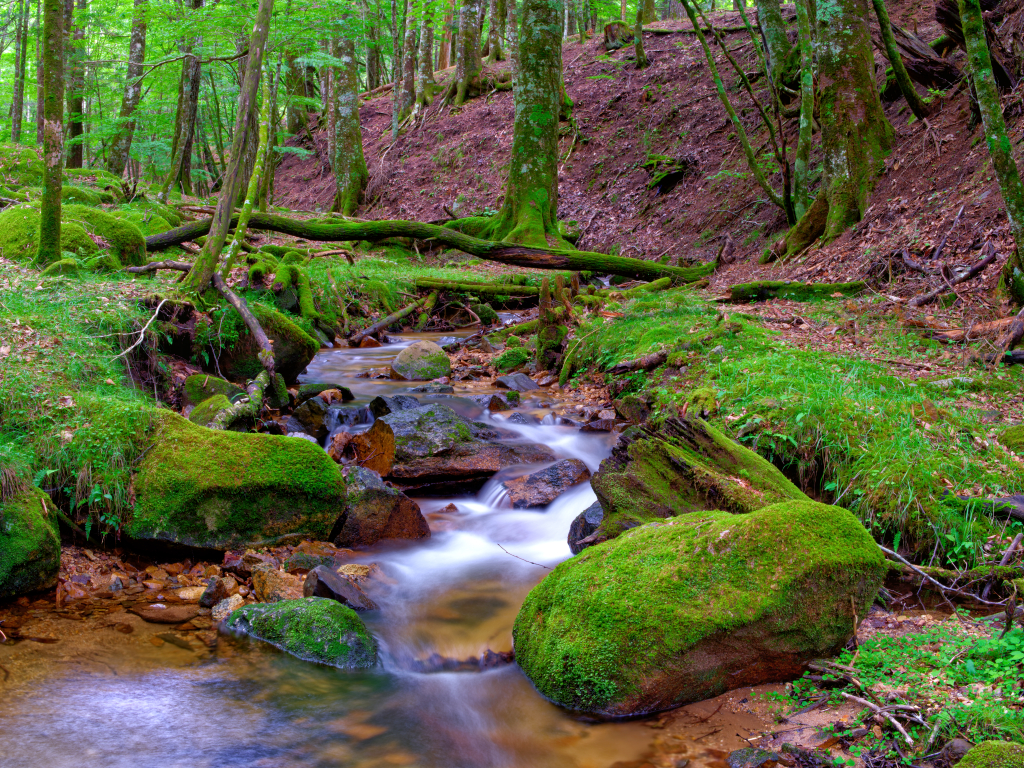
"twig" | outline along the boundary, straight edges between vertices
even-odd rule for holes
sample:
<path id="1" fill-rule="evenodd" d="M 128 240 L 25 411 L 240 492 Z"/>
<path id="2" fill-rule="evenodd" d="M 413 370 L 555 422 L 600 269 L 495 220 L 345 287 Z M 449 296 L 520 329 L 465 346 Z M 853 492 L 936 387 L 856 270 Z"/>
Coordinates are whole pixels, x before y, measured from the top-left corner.
<path id="1" fill-rule="evenodd" d="M 496 543 L 498 547 L 507 554 L 526 563 L 538 566 L 544 568 L 548 570 L 552 570 L 550 567 L 537 563 L 528 560 L 512 553 L 507 550 L 500 544 Z"/>
<path id="2" fill-rule="evenodd" d="M 990 602 L 974 595 L 968 594 L 954 588 L 945 586 L 911 563 L 893 551 L 879 545 L 879 549 L 884 553 L 896 559 L 901 562 L 923 578 L 925 580 L 933 584 L 944 592 L 950 592 L 954 594 L 970 600 L 980 602 L 989 605 L 1003 605 L 1003 602 Z"/>
<path id="3" fill-rule="evenodd" d="M 848 700 L 867 708 L 887 719 L 904 738 L 909 747 L 913 747 L 914 743 L 912 739 L 903 727 L 899 724 L 897 720 L 887 712 L 873 703 L 865 699 L 840 691 L 840 695 Z"/>
<path id="4" fill-rule="evenodd" d="M 941 256 L 943 250 L 949 237 L 956 227 L 963 213 L 965 206 L 961 206 L 950 227 L 946 234 L 939 243 L 931 257 L 934 260 L 938 260 Z"/>
<path id="5" fill-rule="evenodd" d="M 987 256 L 971 268 L 963 275 L 951 281 L 944 279 L 946 286 L 938 288 L 925 294 L 913 298 L 907 303 L 907 307 L 919 307 L 931 302 L 945 291 L 947 287 L 952 290 L 954 286 L 972 279 L 990 265 L 998 257 L 994 247 L 989 241 L 985 246 L 989 252 Z"/>
<path id="6" fill-rule="evenodd" d="M 158 315 L 160 310 L 167 300 L 162 298 L 151 318 L 141 330 L 135 343 L 121 353 L 115 356 L 115 360 L 126 355 L 142 343 L 146 331 L 156 318 Z"/>

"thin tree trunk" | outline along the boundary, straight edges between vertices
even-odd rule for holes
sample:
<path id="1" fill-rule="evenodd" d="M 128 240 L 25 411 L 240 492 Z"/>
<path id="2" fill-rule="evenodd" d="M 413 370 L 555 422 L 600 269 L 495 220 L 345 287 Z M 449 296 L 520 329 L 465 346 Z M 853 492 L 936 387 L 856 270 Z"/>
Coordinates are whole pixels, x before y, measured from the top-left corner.
<path id="1" fill-rule="evenodd" d="M 787 34 L 786 26 L 781 15 L 780 0 L 756 0 L 758 26 L 761 31 L 768 62 L 769 74 L 773 87 L 777 90 L 782 85 L 781 81 L 786 60 L 790 53 L 791 47 Z"/>
<path id="2" fill-rule="evenodd" d="M 442 25 L 442 34 L 438 52 L 437 65 L 437 70 L 446 70 L 451 64 L 452 36 L 454 17 L 455 0 L 450 0 L 446 5 Z"/>
<path id="3" fill-rule="evenodd" d="M 801 98 L 798 141 L 794 160 L 794 207 L 797 218 L 802 218 L 810 205 L 809 188 L 809 163 L 813 132 L 813 115 L 815 95 L 813 65 L 813 41 L 808 4 L 808 0 L 795 0 L 798 26 L 798 39 L 801 61 L 800 87 Z"/>
<path id="4" fill-rule="evenodd" d="M 66 168 L 82 168 L 84 147 L 81 140 L 84 132 L 83 127 L 84 90 L 85 26 L 84 14 L 87 8 L 87 0 L 77 0 L 70 33 L 70 45 L 67 56 L 69 66 L 68 81 L 69 90 L 67 102 L 69 127 L 68 134 L 68 148 Z"/>
<path id="5" fill-rule="evenodd" d="M 15 78 L 11 109 L 12 129 L 12 142 L 20 144 L 24 114 L 24 93 L 25 89 L 29 7 L 28 0 L 18 0 L 17 25 L 15 45 Z"/>
<path id="6" fill-rule="evenodd" d="M 482 59 L 480 53 L 480 29 L 479 20 L 482 8 L 482 0 L 462 0 L 459 17 L 458 38 L 456 49 L 456 73 L 447 97 L 451 100 L 454 106 L 461 106 L 468 100 L 479 94 L 481 86 Z M 560 0 L 551 0 L 558 4 L 560 9 Z M 560 23 L 556 20 L 556 27 Z"/>
<path id="7" fill-rule="evenodd" d="M 643 0 L 638 0 L 636 18 L 634 32 L 634 40 L 635 62 L 637 69 L 645 69 L 649 64 L 645 51 L 643 41 L 644 5 Z"/>
<path id="8" fill-rule="evenodd" d="M 621 0 L 620 20 L 624 22 L 627 21 L 627 0 Z"/>
<path id="9" fill-rule="evenodd" d="M 40 205 L 39 247 L 36 259 L 36 264 L 46 264 L 61 259 L 61 192 L 63 168 L 64 34 L 63 30 L 64 10 L 62 0 L 43 0 L 42 55 L 41 59 L 44 73 L 43 124 L 43 189 Z"/>
<path id="10" fill-rule="evenodd" d="M 248 62 L 239 95 L 229 166 L 223 182 L 210 232 L 201 252 L 183 285 L 186 290 L 199 294 L 206 290 L 217 267 L 232 218 L 235 202 L 246 179 L 242 178 L 245 148 L 250 137 L 251 116 L 255 108 L 255 99 L 261 72 L 264 52 L 269 32 L 273 0 L 260 0 L 255 23 L 248 47 Z"/>
<path id="11" fill-rule="evenodd" d="M 490 0 L 489 5 L 489 14 L 486 64 L 490 65 L 495 63 L 504 59 L 501 48 L 500 35 L 500 20 L 502 16 L 499 10 L 499 5 L 498 0 Z"/>
<path id="12" fill-rule="evenodd" d="M 513 80 L 514 81 L 518 78 L 519 66 L 519 25 L 518 0 L 506 0 L 506 9 L 507 53 Z"/>
<path id="13" fill-rule="evenodd" d="M 413 6 L 409 10 L 406 18 L 402 59 L 402 77 L 399 107 L 399 122 L 403 121 L 411 112 L 416 102 L 416 79 L 418 56 L 418 33 L 419 21 Z"/>
<path id="14" fill-rule="evenodd" d="M 977 96 L 990 157 L 998 179 L 1016 247 L 1006 262 L 1001 283 L 1011 300 L 1019 305 L 1024 303 L 1024 189 L 1012 151 L 1012 144 L 1008 136 L 985 34 L 985 28 L 979 0 L 959 0 L 959 8 L 968 56 L 968 62 Z"/>
<path id="15" fill-rule="evenodd" d="M 147 24 L 148 0 L 135 0 L 130 39 L 128 63 L 125 86 L 119 116 L 119 128 L 110 145 L 106 167 L 109 172 L 119 178 L 123 175 L 130 152 L 136 125 L 135 112 L 141 99 L 142 90 L 141 79 L 145 55 Z"/>
<path id="16" fill-rule="evenodd" d="M 42 42 L 44 35 L 41 17 L 42 8 L 45 0 L 37 0 L 36 11 L 36 27 L 37 31 L 36 48 L 36 58 L 37 62 L 36 73 L 36 145 L 42 145 L 44 136 L 44 70 Z M 61 79 L 63 89 L 63 75 Z"/>
<path id="17" fill-rule="evenodd" d="M 394 83 L 392 95 L 391 134 L 393 140 L 398 137 L 402 99 L 402 90 L 400 81 L 402 77 L 403 49 L 405 17 L 408 0 L 402 0 L 401 7 L 398 0 L 391 0 L 392 17 L 391 22 L 392 44 L 392 72 Z"/>
<path id="18" fill-rule="evenodd" d="M 347 216 L 353 214 L 362 200 L 363 191 L 368 183 L 368 172 L 363 151 L 359 116 L 358 63 L 355 59 L 355 43 L 350 37 L 336 42 L 334 57 L 342 63 L 334 70 L 334 151 L 332 156 L 336 187 L 333 210 Z"/>
<path id="19" fill-rule="evenodd" d="M 919 119 L 923 119 L 928 116 L 929 110 L 916 91 L 895 42 L 891 24 L 884 0 L 872 0 L 874 9 L 879 22 L 881 36 L 897 83 L 913 113 Z"/>
<path id="20" fill-rule="evenodd" d="M 437 86 L 434 75 L 433 36 L 432 12 L 429 4 L 425 4 L 422 12 L 416 88 L 416 103 L 418 108 L 425 108 L 431 105 Z"/>
<path id="21" fill-rule="evenodd" d="M 172 147 L 172 158 L 170 167 L 158 194 L 158 200 L 166 203 L 171 189 L 180 186 L 183 192 L 191 194 L 191 158 L 201 78 L 201 61 L 193 51 L 202 44 L 202 37 L 197 37 L 182 48 L 186 56 L 182 66 L 181 87 L 176 124 L 175 138 Z M 194 12 L 203 7 L 204 0 L 192 0 L 191 7 Z"/>

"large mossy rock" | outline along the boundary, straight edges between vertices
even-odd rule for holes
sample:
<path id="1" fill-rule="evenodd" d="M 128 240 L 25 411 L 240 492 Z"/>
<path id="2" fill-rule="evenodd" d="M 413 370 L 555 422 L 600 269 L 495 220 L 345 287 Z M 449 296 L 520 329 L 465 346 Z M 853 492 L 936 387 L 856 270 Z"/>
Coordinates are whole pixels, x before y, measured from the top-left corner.
<path id="1" fill-rule="evenodd" d="M 38 237 L 40 221 L 40 214 L 37 208 L 26 205 L 10 207 L 0 213 L 0 256 L 19 262 L 28 262 L 34 260 L 38 251 Z M 61 250 L 85 258 L 93 256 L 98 252 L 98 247 L 79 223 L 64 221 L 62 225 L 61 238 Z"/>
<path id="2" fill-rule="evenodd" d="M 402 350 L 392 363 L 390 369 L 392 378 L 400 380 L 415 381 L 427 381 L 451 375 L 451 365 L 447 354 L 435 343 L 428 341 L 418 341 Z"/>
<path id="3" fill-rule="evenodd" d="M 48 495 L 38 488 L 32 487 L 16 493 L 0 504 L 0 599 L 17 596 L 27 592 L 51 587 L 56 583 L 60 562 L 60 542 L 57 526 L 57 515 Z"/>
<path id="4" fill-rule="evenodd" d="M 377 649 L 376 642 L 354 610 L 334 600 L 320 597 L 309 597 L 264 604 L 251 604 L 234 611 L 226 620 L 227 629 L 257 638 L 301 659 L 346 669 L 374 667 L 377 661 Z"/>
<path id="5" fill-rule="evenodd" d="M 135 478 L 136 510 L 127 532 L 135 538 L 164 540 L 182 544 L 223 549 L 270 540 L 286 534 L 301 534 L 325 541 L 346 504 L 345 481 L 338 466 L 316 444 L 282 436 L 247 434 L 207 429 L 171 413 L 159 413 L 153 446 L 146 454 Z"/>
<path id="6" fill-rule="evenodd" d="M 457 446 L 474 440 L 474 431 L 469 422 L 446 405 L 434 403 L 395 411 L 381 417 L 382 421 L 392 428 L 395 439 L 395 460 L 400 463 L 433 456 Z"/>
<path id="7" fill-rule="evenodd" d="M 778 469 L 752 451 L 731 440 L 699 418 L 668 418 L 659 425 L 630 428 L 623 433 L 609 458 L 604 461 L 590 481 L 605 513 L 596 540 L 610 539 L 638 524 L 691 512 L 711 510 L 747 513 L 784 500 L 808 500 Z"/>
<path id="8" fill-rule="evenodd" d="M 273 344 L 275 369 L 289 384 L 294 383 L 319 350 L 319 343 L 284 314 L 260 304 L 251 303 L 250 308 Z M 220 369 L 228 379 L 239 381 L 252 380 L 264 369 L 258 359 L 259 348 L 249 332 L 242 324 L 241 318 L 235 315 L 238 330 L 237 342 L 224 350 L 219 360 Z"/>
<path id="9" fill-rule="evenodd" d="M 412 539 L 430 536 L 430 529 L 417 503 L 400 491 L 385 485 L 378 473 L 362 467 L 352 467 L 347 472 L 347 506 L 339 520 L 340 531 L 333 541 L 335 545 L 341 547 L 369 546 L 383 539 Z"/>
<path id="10" fill-rule="evenodd" d="M 957 768 L 1024 768 L 1024 745 L 1011 742 L 987 741 L 979 744 L 972 748 L 963 759 L 957 764 Z"/>
<path id="11" fill-rule="evenodd" d="M 721 511 L 694 513 L 644 525 L 562 563 L 530 592 L 516 619 L 513 633 L 516 660 L 544 696 L 569 709 L 605 716 L 629 716 L 653 712 L 713 697 L 733 688 L 796 678 L 809 660 L 838 653 L 854 632 L 854 614 L 864 616 L 882 583 L 886 569 L 884 557 L 868 533 L 849 511 L 809 501 L 790 501 L 741 516 Z"/>
<path id="12" fill-rule="evenodd" d="M 62 211 L 62 220 L 79 223 L 87 232 L 100 238 L 109 244 L 109 248 L 125 265 L 139 266 L 147 262 L 145 238 L 137 227 L 130 222 L 121 220 L 106 212 L 86 205 L 65 205 Z"/>

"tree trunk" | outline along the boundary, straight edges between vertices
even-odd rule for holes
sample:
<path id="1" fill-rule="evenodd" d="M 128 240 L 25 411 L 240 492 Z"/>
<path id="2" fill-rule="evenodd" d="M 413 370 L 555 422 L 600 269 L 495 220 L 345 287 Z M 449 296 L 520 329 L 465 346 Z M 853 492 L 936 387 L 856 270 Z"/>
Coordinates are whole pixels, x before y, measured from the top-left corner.
<path id="1" fill-rule="evenodd" d="M 643 25 L 644 5 L 643 0 L 638 0 L 636 19 L 634 31 L 634 42 L 636 66 L 637 69 L 645 69 L 649 64 L 645 51 L 643 41 Z"/>
<path id="2" fill-rule="evenodd" d="M 201 78 L 201 61 L 193 52 L 202 42 L 202 37 L 198 37 L 183 46 L 183 53 L 187 55 L 182 64 L 181 87 L 175 138 L 172 145 L 173 151 L 170 167 L 157 197 L 160 202 L 166 203 L 171 189 L 180 186 L 183 192 L 191 193 L 191 160 Z M 191 9 L 195 11 L 203 7 L 204 0 L 191 0 Z"/>
<path id="3" fill-rule="evenodd" d="M 287 99 L 286 116 L 286 131 L 290 134 L 294 135 L 299 133 L 305 124 L 305 113 L 307 109 L 305 102 L 299 100 L 305 98 L 305 65 L 298 65 L 298 56 L 290 53 L 285 60 L 286 69 L 285 84 L 285 90 Z"/>
<path id="4" fill-rule="evenodd" d="M 425 4 L 422 12 L 416 88 L 416 103 L 419 108 L 425 108 L 431 105 L 437 86 L 434 76 L 433 29 L 432 11 L 429 4 Z"/>
<path id="5" fill-rule="evenodd" d="M 801 251 L 822 235 L 828 243 L 861 219 L 893 141 L 893 131 L 882 109 L 875 81 L 866 0 L 817 0 L 817 46 L 819 70 L 819 92 L 824 180 L 818 198 L 787 237 L 787 256 Z"/>
<path id="6" fill-rule="evenodd" d="M 140 101 L 142 92 L 141 76 L 145 55 L 147 24 L 148 0 L 135 0 L 130 39 L 126 79 L 119 116 L 119 126 L 109 148 L 106 166 L 109 172 L 119 178 L 123 175 L 130 152 L 136 123 L 134 115 Z"/>
<path id="7" fill-rule="evenodd" d="M 41 16 L 44 0 L 37 0 L 36 13 L 36 27 L 37 31 L 36 48 L 36 58 L 37 62 L 36 71 L 36 144 L 42 146 L 44 137 L 44 69 L 43 40 L 44 34 Z M 63 73 L 61 79 L 61 86 L 63 89 Z"/>
<path id="8" fill-rule="evenodd" d="M 917 93 L 911 80 L 899 51 L 896 45 L 891 24 L 884 0 L 872 0 L 874 9 L 879 22 L 881 37 L 897 83 L 913 113 L 919 119 L 924 119 L 930 112 Z"/>
<path id="9" fill-rule="evenodd" d="M 355 56 L 355 47 L 353 39 L 347 38 L 335 43 L 334 57 L 342 62 L 333 72 L 334 136 L 333 170 L 336 184 L 336 190 L 332 210 L 347 216 L 352 215 L 362 201 L 363 192 L 368 182 L 368 172 L 363 151 L 359 115 L 358 66 Z"/>
<path id="10" fill-rule="evenodd" d="M 998 179 L 1016 247 L 1008 259 L 1003 272 L 1002 287 L 1017 305 L 1024 304 L 1024 202 L 1024 189 L 1012 151 L 1012 145 L 1008 137 L 995 77 L 985 36 L 985 28 L 979 0 L 959 0 L 959 8 L 968 56 L 968 62 L 977 96 L 990 157 Z"/>
<path id="11" fill-rule="evenodd" d="M 364 26 L 367 44 L 366 65 L 367 90 L 374 90 L 382 84 L 381 69 L 381 57 L 379 43 L 379 33 L 378 18 L 376 7 L 370 8 L 366 0 L 360 0 L 360 8 Z"/>
<path id="12" fill-rule="evenodd" d="M 25 89 L 29 7 L 28 0 L 18 0 L 15 47 L 15 77 L 11 109 L 12 131 L 12 142 L 20 144 L 24 114 L 24 93 Z"/>
<path id="13" fill-rule="evenodd" d="M 498 0 L 490 0 L 489 5 L 488 37 L 487 46 L 487 57 L 485 62 L 488 66 L 505 59 L 501 48 L 500 30 L 501 26 L 500 20 L 502 16 L 499 6 Z"/>
<path id="14" fill-rule="evenodd" d="M 402 59 L 402 76 L 398 118 L 401 123 L 411 112 L 416 102 L 416 77 L 418 57 L 418 42 L 417 37 L 419 21 L 414 9 L 410 8 L 406 18 Z"/>
<path id="15" fill-rule="evenodd" d="M 642 20 L 645 24 L 657 21 L 657 14 L 655 0 L 642 0 L 643 6 L 643 15 Z"/>
<path id="16" fill-rule="evenodd" d="M 83 132 L 85 33 L 84 13 L 87 8 L 86 0 L 77 0 L 70 31 L 70 44 L 67 57 L 69 67 L 68 78 L 68 94 L 67 103 L 69 128 L 68 133 L 68 146 L 66 168 L 83 168 L 83 148 L 82 140 Z"/>
<path id="17" fill-rule="evenodd" d="M 800 83 L 801 103 L 800 107 L 798 139 L 794 164 L 794 208 L 798 219 L 803 217 L 810 205 L 809 188 L 809 161 L 813 135 L 813 115 L 815 94 L 813 64 L 813 36 L 807 0 L 795 0 L 798 26 L 798 43 L 800 47 L 801 66 Z"/>
<path id="18" fill-rule="evenodd" d="M 61 259 L 61 192 L 63 167 L 64 35 L 63 25 L 64 11 L 62 0 L 43 0 L 42 54 L 41 59 L 44 73 L 43 122 L 43 189 L 40 205 L 40 222 L 39 245 L 36 263 L 42 265 Z"/>
<path id="19" fill-rule="evenodd" d="M 791 49 L 784 21 L 781 13 L 780 0 L 756 0 L 757 21 L 764 41 L 764 45 L 768 61 L 769 72 L 773 85 L 777 90 L 782 84 L 782 75 L 784 66 Z"/>
<path id="20" fill-rule="evenodd" d="M 621 0 L 620 17 L 620 21 L 627 22 L 627 0 Z"/>
<path id="21" fill-rule="evenodd" d="M 460 106 L 480 92 L 481 84 L 482 59 L 480 53 L 480 32 L 479 19 L 482 7 L 482 0 L 463 0 L 460 10 L 456 58 L 456 73 L 448 96 L 455 106 Z"/>
<path id="22" fill-rule="evenodd" d="M 408 0 L 403 0 L 400 8 L 398 0 L 391 0 L 392 72 L 394 85 L 392 93 L 391 134 L 393 142 L 398 137 L 402 99 L 402 91 L 401 87 L 403 76 L 402 64 L 403 60 L 402 56 L 404 44 L 404 32 L 405 16 L 408 5 Z"/>
<path id="23" fill-rule="evenodd" d="M 504 200 L 501 210 L 484 228 L 488 236 L 496 240 L 540 247 L 547 245 L 564 248 L 568 247 L 558 230 L 557 216 L 558 190 L 559 111 L 561 106 L 562 72 L 562 46 L 560 36 L 561 0 L 523 0 L 519 33 L 519 70 L 514 90 L 515 108 L 512 149 Z"/>
<path id="24" fill-rule="evenodd" d="M 207 239 L 183 285 L 184 289 L 198 295 L 206 290 L 217 267 L 232 218 L 234 207 L 240 190 L 247 180 L 242 177 L 244 150 L 249 140 L 256 97 L 273 6 L 273 0 L 260 0 L 253 30 L 248 47 L 248 61 L 239 95 L 229 166 L 222 185 L 216 210 Z"/>
<path id="25" fill-rule="evenodd" d="M 519 66 L 519 28 L 518 21 L 519 17 L 518 4 L 519 0 L 506 0 L 506 20 L 507 40 L 506 51 L 510 65 L 513 81 L 518 80 Z"/>
<path id="26" fill-rule="evenodd" d="M 437 70 L 445 70 L 451 65 L 452 31 L 454 20 L 454 14 L 455 0 L 451 0 L 446 5 L 442 25 L 442 34 L 438 52 L 437 65 Z"/>

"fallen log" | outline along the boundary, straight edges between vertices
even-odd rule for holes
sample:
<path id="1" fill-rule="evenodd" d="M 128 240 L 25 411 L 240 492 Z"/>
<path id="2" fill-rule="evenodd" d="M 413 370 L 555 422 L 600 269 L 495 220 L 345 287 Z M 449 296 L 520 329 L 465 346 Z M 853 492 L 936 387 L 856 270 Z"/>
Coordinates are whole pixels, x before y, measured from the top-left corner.
<path id="1" fill-rule="evenodd" d="M 527 336 L 537 332 L 538 320 L 534 319 L 526 322 L 502 328 L 489 335 L 490 339 L 499 339 L 506 338 L 511 335 Z"/>
<path id="2" fill-rule="evenodd" d="M 418 278 L 415 282 L 416 288 L 435 291 L 444 290 L 462 293 L 475 293 L 481 295 L 529 296 L 539 296 L 539 288 L 535 286 L 526 286 L 497 283 L 467 283 L 431 278 Z"/>
<path id="3" fill-rule="evenodd" d="M 212 429 L 225 430 L 240 418 L 249 417 L 254 419 L 258 416 L 263 404 L 264 397 L 263 392 L 269 386 L 270 380 L 268 372 L 264 370 L 252 381 L 246 387 L 247 398 L 242 399 L 217 413 L 206 426 Z"/>
<path id="4" fill-rule="evenodd" d="M 913 298 L 908 302 L 907 307 L 920 307 L 931 302 L 957 285 L 974 278 L 992 263 L 998 257 L 994 247 L 988 242 L 985 246 L 989 253 L 983 260 L 970 268 L 967 272 L 951 281 L 944 279 L 944 285 L 932 291 Z"/>
<path id="5" fill-rule="evenodd" d="M 832 298 L 847 297 L 859 294 L 866 289 L 866 284 L 862 281 L 832 284 L 808 284 L 785 281 L 760 281 L 751 283 L 730 286 L 730 293 L 717 300 L 736 303 L 757 302 L 775 298 L 797 301 L 809 301 Z"/>
<path id="6" fill-rule="evenodd" d="M 665 350 L 645 355 L 634 360 L 620 362 L 609 369 L 608 373 L 615 375 L 643 370 L 651 370 L 663 364 L 667 361 L 668 354 Z"/>
<path id="7" fill-rule="evenodd" d="M 161 270 L 173 270 L 185 272 L 189 272 L 193 265 L 189 263 L 170 260 L 151 262 L 141 266 L 128 267 L 126 271 L 132 273 L 146 273 Z"/>
<path id="8" fill-rule="evenodd" d="M 350 346 L 358 346 L 363 339 L 369 336 L 373 335 L 409 315 L 426 301 L 427 297 L 424 297 L 389 315 L 351 337 L 348 341 Z"/>
<path id="9" fill-rule="evenodd" d="M 957 342 L 968 341 L 995 335 L 1004 332 L 1016 319 L 1011 317 L 988 322 L 974 324 L 966 328 L 959 328 L 936 330 L 932 332 L 930 338 L 934 340 L 950 342 Z"/>
<path id="10" fill-rule="evenodd" d="M 403 220 L 362 222 L 333 220 L 302 221 L 265 213 L 254 213 L 249 222 L 249 229 L 279 232 L 312 241 L 378 241 L 401 236 L 422 241 L 434 241 L 490 261 L 522 267 L 557 270 L 589 271 L 651 281 L 668 276 L 677 284 L 690 283 L 714 272 L 715 264 L 711 263 L 693 267 L 675 267 L 644 260 L 583 251 L 531 247 L 479 239 L 447 227 Z M 145 239 L 148 251 L 158 251 L 193 239 L 208 233 L 212 219 L 199 220 Z"/>
<path id="11" fill-rule="evenodd" d="M 429 321 L 432 312 L 438 298 L 438 292 L 434 291 L 428 295 L 421 307 L 421 310 L 414 328 L 417 331 L 422 331 L 426 326 Z"/>

